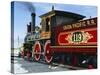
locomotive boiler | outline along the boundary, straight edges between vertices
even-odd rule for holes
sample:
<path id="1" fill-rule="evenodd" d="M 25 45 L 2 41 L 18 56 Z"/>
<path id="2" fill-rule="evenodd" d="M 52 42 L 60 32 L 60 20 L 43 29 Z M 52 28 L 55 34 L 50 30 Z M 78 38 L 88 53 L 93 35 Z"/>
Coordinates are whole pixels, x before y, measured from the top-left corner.
<path id="1" fill-rule="evenodd" d="M 57 10 L 52 9 L 51 11 L 39 16 L 41 19 L 41 24 L 40 22 L 41 28 L 35 26 L 35 13 L 32 13 L 32 21 L 29 26 L 28 24 L 27 27 L 27 34 L 25 38 L 25 41 L 23 45 L 24 48 L 22 52 L 22 56 L 27 56 L 29 59 L 30 57 L 32 58 L 36 61 L 44 61 L 50 64 L 50 63 L 54 62 L 59 63 L 66 64 L 74 66 L 77 66 L 89 68 L 97 68 L 97 17 L 87 19 L 83 19 L 85 18 L 85 16 L 78 14 L 70 12 Z"/>

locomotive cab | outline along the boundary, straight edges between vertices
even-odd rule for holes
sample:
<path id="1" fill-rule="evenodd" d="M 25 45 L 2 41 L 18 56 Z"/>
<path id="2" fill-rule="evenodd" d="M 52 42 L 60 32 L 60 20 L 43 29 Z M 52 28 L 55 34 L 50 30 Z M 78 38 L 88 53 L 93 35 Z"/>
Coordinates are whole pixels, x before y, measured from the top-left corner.
<path id="1" fill-rule="evenodd" d="M 41 24 L 40 22 L 42 28 L 41 29 L 41 38 L 45 39 L 48 38 L 52 38 L 50 37 L 51 35 L 52 29 L 54 29 L 54 27 L 65 24 L 68 24 L 76 22 L 83 19 L 85 16 L 84 16 L 77 14 L 69 12 L 62 11 L 51 9 L 53 10 L 40 16 L 41 20 Z"/>

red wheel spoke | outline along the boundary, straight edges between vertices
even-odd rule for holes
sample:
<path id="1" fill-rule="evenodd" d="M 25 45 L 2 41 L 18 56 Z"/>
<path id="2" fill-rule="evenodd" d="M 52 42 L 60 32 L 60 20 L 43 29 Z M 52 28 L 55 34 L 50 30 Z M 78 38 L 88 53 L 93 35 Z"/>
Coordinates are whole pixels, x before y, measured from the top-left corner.
<path id="1" fill-rule="evenodd" d="M 47 63 L 50 63 L 51 62 L 53 57 L 52 56 L 52 51 L 50 49 L 50 40 L 48 40 L 45 44 L 44 48 L 45 54 L 45 59 Z"/>
<path id="2" fill-rule="evenodd" d="M 39 61 L 40 59 L 41 47 L 40 43 L 38 42 L 40 41 L 37 41 L 34 46 L 34 57 L 36 61 Z"/>

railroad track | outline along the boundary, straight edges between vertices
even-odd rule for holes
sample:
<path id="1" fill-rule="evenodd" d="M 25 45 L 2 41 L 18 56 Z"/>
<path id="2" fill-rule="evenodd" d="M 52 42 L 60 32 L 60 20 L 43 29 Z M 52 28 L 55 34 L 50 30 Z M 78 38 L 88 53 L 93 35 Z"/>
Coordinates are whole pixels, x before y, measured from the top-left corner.
<path id="1" fill-rule="evenodd" d="M 50 68 L 54 67 L 58 67 L 67 68 L 73 70 L 83 70 L 87 68 L 78 67 L 65 64 L 53 63 L 49 64 L 48 64 L 50 67 Z M 31 62 L 35 62 L 47 65 L 47 64 L 45 61 L 38 61 L 40 62 L 35 61 L 32 59 L 28 60 Z M 27 60 L 27 57 L 26 57 L 23 59 Z"/>

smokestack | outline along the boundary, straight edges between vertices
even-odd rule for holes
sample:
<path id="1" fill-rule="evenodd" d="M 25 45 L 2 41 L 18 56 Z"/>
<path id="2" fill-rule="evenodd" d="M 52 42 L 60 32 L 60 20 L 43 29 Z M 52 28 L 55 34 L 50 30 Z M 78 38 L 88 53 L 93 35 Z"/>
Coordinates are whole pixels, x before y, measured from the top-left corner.
<path id="1" fill-rule="evenodd" d="M 28 23 L 27 26 L 27 33 L 30 33 L 31 31 L 31 21 L 28 26 Z"/>
<path id="2" fill-rule="evenodd" d="M 32 13 L 31 16 L 32 18 L 31 29 L 32 34 L 35 30 L 35 13 Z"/>

